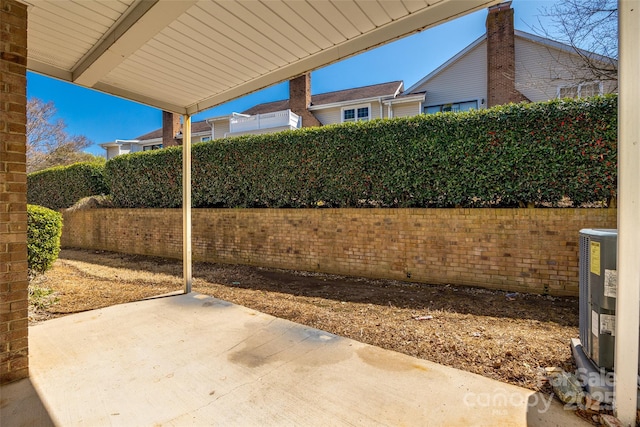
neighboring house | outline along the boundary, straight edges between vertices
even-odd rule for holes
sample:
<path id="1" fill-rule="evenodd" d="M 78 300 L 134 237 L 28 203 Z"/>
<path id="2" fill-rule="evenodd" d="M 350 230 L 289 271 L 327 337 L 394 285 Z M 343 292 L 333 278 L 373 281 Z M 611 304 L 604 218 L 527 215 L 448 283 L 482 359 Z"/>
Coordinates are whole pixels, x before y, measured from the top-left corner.
<path id="1" fill-rule="evenodd" d="M 203 142 L 230 136 L 267 133 L 303 127 L 385 118 L 413 116 L 419 114 L 487 108 L 511 102 L 527 102 L 544 101 L 560 97 L 582 97 L 613 92 L 618 88 L 616 82 L 594 80 L 580 55 L 595 56 L 588 52 L 577 52 L 569 46 L 514 29 L 514 12 L 508 1 L 489 8 L 486 23 L 487 32 L 449 60 L 405 91 L 402 80 L 315 95 L 311 95 L 310 74 L 305 74 L 289 81 L 289 99 L 260 104 L 240 113 L 206 119 L 192 124 L 192 142 Z M 100 145 L 107 151 L 107 160 L 119 154 L 157 149 L 181 143 L 179 115 L 163 112 L 163 127 L 133 140 L 118 140 Z M 612 63 L 611 58 L 601 58 L 603 68 Z"/>
<path id="2" fill-rule="evenodd" d="M 420 113 L 420 104 L 424 99 L 424 94 L 414 94 L 410 96 L 404 95 L 404 86 L 402 81 L 394 81 L 385 83 L 319 94 L 310 96 L 308 102 L 304 102 L 307 111 L 313 115 L 319 125 L 324 125 L 348 122 L 373 120 L 378 118 L 401 117 L 415 115 Z M 247 114 L 262 114 L 283 109 L 290 108 L 291 100 L 295 99 L 295 93 L 289 98 L 291 99 L 259 104 L 243 112 Z"/>
<path id="3" fill-rule="evenodd" d="M 354 121 L 372 120 L 378 118 L 410 116 L 419 114 L 421 103 L 424 99 L 424 94 L 403 95 L 403 81 L 397 81 L 326 93 L 311 96 L 310 79 L 309 73 L 289 81 L 290 99 L 260 104 L 240 113 L 216 117 L 192 123 L 192 143 L 208 141 L 221 138 L 241 135 L 269 133 L 306 127 Z M 132 140 L 121 140 L 100 144 L 107 151 L 107 160 L 122 154 L 156 149 L 180 144 L 182 137 L 179 116 L 168 112 L 163 112 L 163 127 Z"/>
<path id="4" fill-rule="evenodd" d="M 529 102 L 544 101 L 560 97 L 583 97 L 617 91 L 617 82 L 594 80 L 590 71 L 580 56 L 585 55 L 601 59 L 602 67 L 610 66 L 612 60 L 583 51 L 577 52 L 570 46 L 514 29 L 511 2 L 505 2 L 489 8 L 486 24 L 487 32 L 438 68 L 407 89 L 407 93 L 424 93 L 426 97 L 421 112 L 429 113 L 487 108 L 511 102 Z"/>

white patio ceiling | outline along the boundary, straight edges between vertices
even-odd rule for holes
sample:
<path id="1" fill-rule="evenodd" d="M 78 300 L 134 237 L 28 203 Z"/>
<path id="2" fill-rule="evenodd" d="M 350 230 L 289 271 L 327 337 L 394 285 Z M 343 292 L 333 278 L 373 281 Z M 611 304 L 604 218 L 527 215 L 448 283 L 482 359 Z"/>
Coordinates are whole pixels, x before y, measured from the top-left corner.
<path id="1" fill-rule="evenodd" d="M 28 4 L 28 70 L 177 113 L 190 115 L 406 35 L 499 2 L 494 0 L 241 0 L 21 0 Z"/>

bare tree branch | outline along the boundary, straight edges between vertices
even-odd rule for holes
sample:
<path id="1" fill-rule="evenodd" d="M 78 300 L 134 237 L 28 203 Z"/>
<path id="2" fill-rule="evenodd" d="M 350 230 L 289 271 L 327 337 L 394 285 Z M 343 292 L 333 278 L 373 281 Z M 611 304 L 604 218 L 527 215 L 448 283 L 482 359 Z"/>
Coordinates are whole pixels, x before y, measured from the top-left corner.
<path id="1" fill-rule="evenodd" d="M 532 28 L 538 35 L 559 41 L 572 47 L 588 70 L 590 70 L 590 75 L 585 76 L 585 80 L 617 81 L 618 37 L 618 12 L 616 0 L 564 0 L 549 7 L 544 6 L 539 9 L 542 17 L 548 18 L 551 23 L 550 28 L 545 28 L 540 20 L 538 20 L 538 27 Z"/>
<path id="2" fill-rule="evenodd" d="M 82 152 L 93 143 L 84 136 L 70 136 L 65 132 L 66 125 L 63 120 L 55 119 L 57 111 L 54 104 L 50 102 L 46 103 L 36 98 L 30 98 L 27 103 L 27 145 L 26 149 L 28 173 L 59 165 L 65 165 L 95 159 L 93 155 Z"/>

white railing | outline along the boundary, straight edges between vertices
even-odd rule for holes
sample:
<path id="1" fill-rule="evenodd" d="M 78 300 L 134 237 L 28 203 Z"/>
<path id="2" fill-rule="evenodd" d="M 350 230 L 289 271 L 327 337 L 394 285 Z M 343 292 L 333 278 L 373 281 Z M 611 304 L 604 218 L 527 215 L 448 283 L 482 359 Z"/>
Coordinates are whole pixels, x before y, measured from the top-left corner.
<path id="1" fill-rule="evenodd" d="M 242 115 L 235 115 L 230 118 L 230 133 L 234 133 L 247 132 L 266 129 L 284 127 L 288 127 L 291 129 L 299 128 L 301 125 L 301 118 L 290 110 L 284 110 L 275 112 L 248 116 Z"/>

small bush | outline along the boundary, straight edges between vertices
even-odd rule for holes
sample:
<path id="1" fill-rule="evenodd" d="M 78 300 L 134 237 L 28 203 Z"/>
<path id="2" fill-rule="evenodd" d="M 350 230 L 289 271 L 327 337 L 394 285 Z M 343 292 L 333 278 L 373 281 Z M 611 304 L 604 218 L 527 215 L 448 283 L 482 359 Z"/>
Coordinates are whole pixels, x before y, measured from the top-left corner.
<path id="1" fill-rule="evenodd" d="M 62 215 L 59 213 L 45 207 L 33 205 L 27 205 L 27 214 L 28 224 L 27 231 L 28 265 L 30 273 L 43 273 L 49 269 L 57 258 L 60 250 L 60 239 L 62 231 Z"/>
<path id="2" fill-rule="evenodd" d="M 84 162 L 66 166 L 54 167 L 29 174 L 27 178 L 27 195 L 28 203 L 45 207 L 56 210 L 70 207 L 84 197 L 107 194 L 109 193 L 104 178 L 104 163 Z"/>

